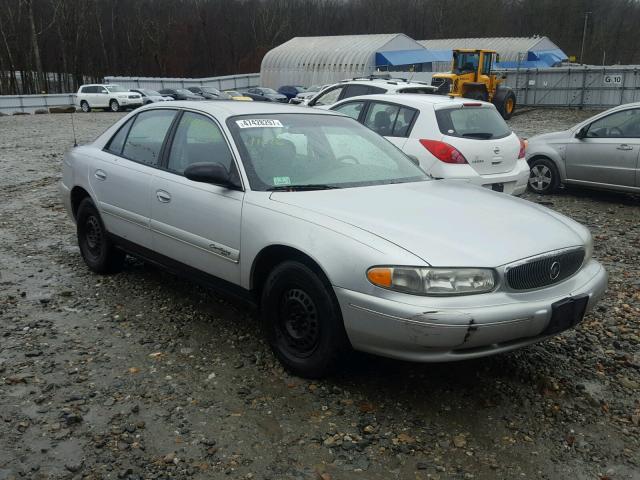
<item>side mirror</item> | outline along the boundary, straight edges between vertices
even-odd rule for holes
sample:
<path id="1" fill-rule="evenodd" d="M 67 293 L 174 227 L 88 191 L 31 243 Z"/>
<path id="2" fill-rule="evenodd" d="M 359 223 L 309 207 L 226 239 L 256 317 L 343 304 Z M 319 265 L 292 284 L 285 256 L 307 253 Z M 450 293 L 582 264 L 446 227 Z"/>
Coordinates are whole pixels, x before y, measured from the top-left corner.
<path id="1" fill-rule="evenodd" d="M 582 139 L 587 137 L 587 133 L 589 128 L 589 125 L 585 125 L 587 126 L 583 126 L 576 134 L 575 137 L 579 139 Z"/>
<path id="2" fill-rule="evenodd" d="M 192 181 L 212 184 L 234 189 L 240 188 L 235 181 L 232 180 L 229 172 L 222 164 L 215 162 L 202 162 L 192 164 L 185 169 L 184 173 L 185 177 Z"/>

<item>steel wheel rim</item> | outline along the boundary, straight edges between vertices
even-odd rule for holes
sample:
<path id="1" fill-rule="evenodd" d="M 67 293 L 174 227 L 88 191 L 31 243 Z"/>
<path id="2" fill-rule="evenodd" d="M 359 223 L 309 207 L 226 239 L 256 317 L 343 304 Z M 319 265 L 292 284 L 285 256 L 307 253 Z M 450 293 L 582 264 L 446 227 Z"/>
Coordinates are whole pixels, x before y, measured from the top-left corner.
<path id="1" fill-rule="evenodd" d="M 118 106 L 117 102 L 113 101 L 110 105 L 111 105 L 111 109 L 113 112 L 117 112 L 119 107 Z"/>
<path id="2" fill-rule="evenodd" d="M 81 106 L 81 108 L 84 112 L 88 112 L 89 108 L 89 107 L 88 103 L 84 102 L 83 102 Z"/>
<path id="3" fill-rule="evenodd" d="M 103 242 L 103 232 L 100 224 L 97 218 L 93 216 L 88 216 L 84 225 L 84 234 L 86 247 L 89 254 L 96 258 L 100 256 Z"/>
<path id="4" fill-rule="evenodd" d="M 320 326 L 317 309 L 314 301 L 304 290 L 297 288 L 290 288 L 283 293 L 278 313 L 277 334 L 279 339 L 287 348 L 290 353 L 298 357 L 304 358 L 309 356 L 314 352 L 318 345 L 320 337 Z"/>
<path id="5" fill-rule="evenodd" d="M 552 180 L 552 173 L 550 168 L 545 165 L 536 165 L 531 168 L 529 180 L 529 183 L 534 190 L 539 191 L 543 191 L 549 188 L 551 184 Z"/>
<path id="6" fill-rule="evenodd" d="M 511 113 L 513 111 L 514 103 L 513 99 L 512 98 L 508 98 L 506 102 L 506 109 L 507 113 Z"/>

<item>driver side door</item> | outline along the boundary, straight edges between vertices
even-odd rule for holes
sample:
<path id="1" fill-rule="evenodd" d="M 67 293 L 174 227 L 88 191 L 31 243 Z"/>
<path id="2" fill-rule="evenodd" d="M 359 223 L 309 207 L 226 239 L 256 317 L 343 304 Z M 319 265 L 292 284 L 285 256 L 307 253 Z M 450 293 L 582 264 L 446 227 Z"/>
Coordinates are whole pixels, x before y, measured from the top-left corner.
<path id="1" fill-rule="evenodd" d="M 566 169 L 567 181 L 572 183 L 631 187 L 635 186 L 640 148 L 640 108 L 619 111 L 598 119 L 588 126 L 585 138 L 573 138 L 567 146 L 566 163 Z"/>

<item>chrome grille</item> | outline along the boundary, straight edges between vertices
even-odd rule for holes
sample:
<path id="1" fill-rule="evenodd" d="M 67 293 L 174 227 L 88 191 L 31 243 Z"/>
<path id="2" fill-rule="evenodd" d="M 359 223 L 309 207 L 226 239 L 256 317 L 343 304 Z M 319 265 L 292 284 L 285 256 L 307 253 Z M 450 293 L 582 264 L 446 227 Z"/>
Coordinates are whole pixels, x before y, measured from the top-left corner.
<path id="1" fill-rule="evenodd" d="M 527 262 L 507 269 L 505 273 L 507 283 L 510 288 L 517 290 L 526 290 L 540 288 L 560 282 L 568 278 L 578 271 L 582 264 L 584 259 L 585 253 L 584 249 L 575 249 L 577 250 L 566 251 L 531 260 Z"/>

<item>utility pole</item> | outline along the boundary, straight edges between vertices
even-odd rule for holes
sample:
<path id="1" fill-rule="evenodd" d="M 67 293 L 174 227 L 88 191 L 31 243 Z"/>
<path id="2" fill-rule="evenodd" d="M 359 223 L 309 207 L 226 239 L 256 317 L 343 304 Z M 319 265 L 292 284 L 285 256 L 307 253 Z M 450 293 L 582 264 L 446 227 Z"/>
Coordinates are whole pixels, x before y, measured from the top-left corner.
<path id="1" fill-rule="evenodd" d="M 587 28 L 589 15 L 593 12 L 589 11 L 584 13 L 584 21 L 583 32 L 581 48 L 580 57 L 580 62 L 582 65 L 583 61 L 583 57 Z"/>

